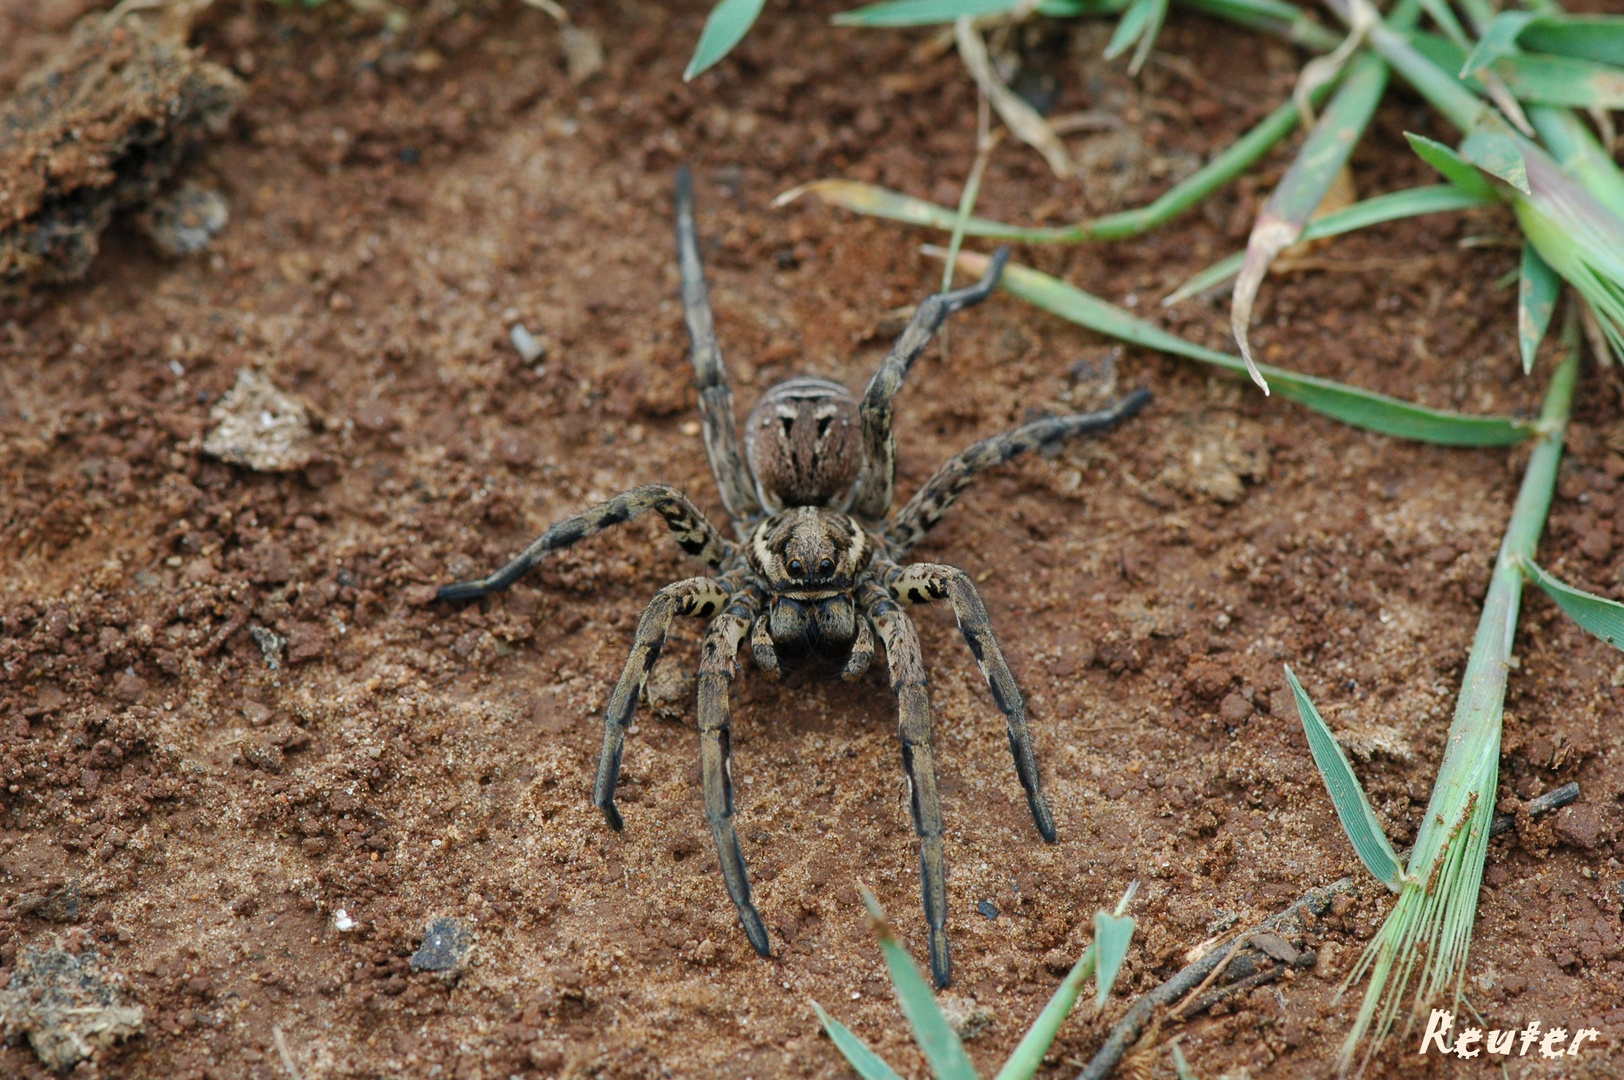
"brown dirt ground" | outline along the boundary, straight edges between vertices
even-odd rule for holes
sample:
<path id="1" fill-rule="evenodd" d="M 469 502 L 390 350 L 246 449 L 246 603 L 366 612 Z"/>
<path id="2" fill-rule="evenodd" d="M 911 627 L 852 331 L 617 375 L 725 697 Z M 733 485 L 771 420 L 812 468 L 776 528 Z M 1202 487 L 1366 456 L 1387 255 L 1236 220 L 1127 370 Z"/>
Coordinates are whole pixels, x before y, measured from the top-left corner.
<path id="1" fill-rule="evenodd" d="M 939 280 L 914 231 L 772 196 L 811 177 L 856 176 L 951 201 L 974 153 L 974 97 L 954 58 L 917 56 L 924 34 L 830 29 L 831 4 L 773 8 L 735 57 L 689 87 L 679 77 L 707 5 L 601 4 L 581 17 L 607 43 L 606 69 L 572 88 L 549 19 L 516 3 L 430 3 L 399 37 L 338 2 L 314 12 L 219 0 L 194 37 L 251 84 L 232 130 L 193 169 L 227 193 L 234 220 L 204 256 L 165 262 L 126 224 L 115 224 L 88 280 L 0 308 L 0 965 L 53 936 L 96 948 L 148 1014 L 146 1034 L 80 1068 L 106 1076 L 282 1077 L 275 1027 L 305 1076 L 846 1077 L 808 1004 L 815 997 L 911 1076 L 922 1076 L 855 897 L 866 881 L 916 948 L 922 937 L 916 865 L 882 664 L 861 681 L 766 685 L 744 666 L 734 724 L 741 830 L 776 956 L 754 957 L 723 891 L 699 806 L 691 703 L 647 710 L 625 756 L 625 834 L 609 832 L 587 799 L 602 706 L 646 597 L 688 569 L 657 523 L 641 522 L 570 551 L 504 597 L 457 612 L 425 601 L 429 586 L 499 563 L 552 520 L 635 482 L 670 481 L 718 509 L 693 418 L 668 206 L 675 164 L 693 163 L 721 336 L 743 408 L 776 379 L 806 370 L 861 386 L 909 305 Z M 922 550 L 973 572 L 1029 696 L 1061 842 L 1039 843 L 1018 793 L 997 714 L 945 612 L 921 616 L 941 743 L 958 994 L 995 1018 L 970 1051 L 985 1068 L 1007 1053 L 1089 935 L 1092 912 L 1141 879 L 1140 929 L 1114 1004 L 1066 1025 L 1044 1076 L 1071 1075 L 1129 999 L 1167 976 L 1215 922 L 1255 920 L 1356 869 L 1281 688 L 1290 661 L 1359 756 L 1360 773 L 1397 842 L 1414 837 L 1523 454 L 1426 448 L 1353 431 L 1178 360 L 1122 350 L 1118 386 L 1155 389 L 1148 412 L 1112 436 L 1008 467 L 971 494 Z M 1579 780 L 1583 805 L 1494 842 L 1468 984 L 1485 1026 L 1602 1027 L 1605 1047 L 1564 1069 L 1614 1076 L 1623 1032 L 1619 823 L 1624 767 L 1619 656 L 1528 597 L 1508 706 L 1502 801 Z M 1457 243 L 1512 232 L 1493 212 L 1391 226 L 1317 251 L 1322 267 L 1265 286 L 1255 337 L 1266 358 L 1443 407 L 1531 411 L 1540 383 L 1517 372 L 1509 248 Z M 1087 179 L 1058 184 L 1029 150 L 999 151 L 980 208 L 994 217 L 1053 222 L 1144 202 L 1284 96 L 1299 57 L 1256 37 L 1177 11 L 1139 84 L 1097 60 L 1103 28 L 1060 31 L 1052 44 L 1064 109 L 1106 109 L 1123 126 L 1072 138 Z M 918 364 L 899 405 L 905 488 L 967 442 L 1088 395 L 1067 371 L 1115 351 L 1106 341 L 1001 296 L 953 322 L 950 361 L 933 352 Z M 1318 967 L 1188 1026 L 1183 1046 L 1202 1077 L 1323 1075 L 1352 1014 L 1333 991 L 1388 906 L 1371 885 L 1315 926 Z M 1224 308 L 1203 301 L 1163 315 L 1155 299 L 1241 239 L 1286 156 L 1144 241 L 1018 255 L 1214 346 L 1226 344 Z M 1624 567 L 1618 380 L 1588 371 L 1543 557 L 1563 577 L 1617 596 Z M 319 460 L 287 477 L 238 471 L 201 455 L 208 410 L 249 364 L 320 410 Z M 1365 194 L 1427 179 L 1398 132 L 1444 134 L 1416 100 L 1392 97 L 1353 166 Z M 0 92 L 62 40 L 83 2 L 0 3 Z M 474 921 L 478 962 L 453 989 L 405 967 L 425 919 L 442 913 Z M 82 922 L 51 923 L 7 907 L 66 881 L 78 885 Z M 547 357 L 527 369 L 505 338 L 514 318 L 546 337 Z M 269 671 L 247 630 L 257 624 L 289 637 L 289 665 Z M 1380 1072 L 1426 1070 L 1407 1039 L 1386 1051 Z M 696 659 L 691 626 L 672 641 L 676 683 Z M 0 1075 L 38 1075 L 27 1048 L 6 1047 Z M 1511 1076 L 1556 1074 L 1513 1058 Z"/>

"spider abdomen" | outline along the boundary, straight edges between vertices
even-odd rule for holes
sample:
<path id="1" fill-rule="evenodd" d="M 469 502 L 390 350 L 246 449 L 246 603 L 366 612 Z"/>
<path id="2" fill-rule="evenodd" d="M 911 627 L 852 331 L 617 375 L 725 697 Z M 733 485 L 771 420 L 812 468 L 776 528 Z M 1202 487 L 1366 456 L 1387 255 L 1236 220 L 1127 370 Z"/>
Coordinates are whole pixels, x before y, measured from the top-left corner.
<path id="1" fill-rule="evenodd" d="M 803 375 L 775 385 L 750 414 L 745 427 L 746 454 L 762 506 L 770 512 L 797 506 L 825 506 L 844 510 L 862 461 L 857 406 L 845 387 L 825 379 Z"/>

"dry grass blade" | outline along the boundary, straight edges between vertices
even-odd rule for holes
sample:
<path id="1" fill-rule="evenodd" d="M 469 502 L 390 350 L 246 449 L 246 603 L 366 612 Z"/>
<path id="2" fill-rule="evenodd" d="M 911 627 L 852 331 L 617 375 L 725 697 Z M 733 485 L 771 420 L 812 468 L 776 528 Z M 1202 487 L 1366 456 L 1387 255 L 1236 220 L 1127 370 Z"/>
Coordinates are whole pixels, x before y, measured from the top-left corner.
<path id="1" fill-rule="evenodd" d="M 1452 185 L 1440 184 L 1392 192 L 1370 198 L 1314 218 L 1306 225 L 1299 239 L 1303 242 L 1332 237 L 1378 224 L 1433 213 L 1463 210 L 1493 204 L 1499 201 L 1491 191 L 1481 194 L 1470 194 Z M 1164 306 L 1171 306 L 1191 297 L 1214 290 L 1233 279 L 1239 272 L 1245 256 L 1245 251 L 1232 254 L 1193 276 L 1162 301 Z M 1303 267 L 1303 260 L 1294 260 L 1295 265 Z"/>
<path id="2" fill-rule="evenodd" d="M 1231 312 L 1231 325 L 1252 379 L 1268 394 L 1268 387 L 1253 358 L 1248 333 L 1250 318 L 1259 287 L 1277 253 L 1299 240 L 1305 226 L 1331 188 L 1368 123 L 1387 85 L 1387 65 L 1368 53 L 1355 60 L 1348 75 L 1265 206 L 1253 228 L 1242 267 L 1236 281 Z"/>
<path id="3" fill-rule="evenodd" d="M 993 69 L 983 40 L 968 19 L 955 23 L 955 39 L 960 57 L 1000 118 L 1016 137 L 1039 151 L 1057 177 L 1068 178 L 1073 174 L 1073 166 L 1062 142 L 1039 113 L 1019 95 L 1015 94 Z"/>
<path id="4" fill-rule="evenodd" d="M 1162 225 L 1191 208 L 1250 167 L 1297 127 L 1297 113 L 1292 101 L 1282 103 L 1242 137 L 1214 156 L 1205 166 L 1145 206 L 1059 227 L 1022 227 L 970 216 L 964 223 L 965 234 L 1031 243 L 1074 243 L 1119 239 L 1139 235 Z M 860 213 L 914 225 L 953 230 L 957 223 L 956 211 L 876 185 L 850 180 L 824 179 L 797 186 L 779 195 L 772 204 L 778 208 L 806 194 L 814 194 L 829 203 Z"/>
<path id="5" fill-rule="evenodd" d="M 1312 59 L 1304 66 L 1294 87 L 1293 97 L 1305 127 L 1315 123 L 1312 98 L 1315 91 L 1336 81 L 1376 20 L 1372 9 L 1364 5 L 1354 8 L 1355 21 L 1346 37 L 1328 54 Z"/>

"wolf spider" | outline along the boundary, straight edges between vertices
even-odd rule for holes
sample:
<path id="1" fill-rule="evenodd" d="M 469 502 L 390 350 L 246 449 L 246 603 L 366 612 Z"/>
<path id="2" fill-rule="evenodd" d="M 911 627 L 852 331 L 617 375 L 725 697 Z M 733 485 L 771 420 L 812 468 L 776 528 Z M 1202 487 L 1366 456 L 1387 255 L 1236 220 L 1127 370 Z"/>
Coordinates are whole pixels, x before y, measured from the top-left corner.
<path id="1" fill-rule="evenodd" d="M 975 444 L 944 464 L 899 512 L 892 514 L 895 455 L 892 407 L 904 376 L 949 314 L 987 298 L 995 286 L 1009 252 L 1001 249 L 978 284 L 923 300 L 858 402 L 836 382 L 810 376 L 792 378 L 771 388 L 746 420 L 742 454 L 697 245 L 691 177 L 685 168 L 677 176 L 676 206 L 681 285 L 709 462 L 739 542 L 729 541 L 680 491 L 662 484 L 643 485 L 554 525 L 515 559 L 486 578 L 442 587 L 439 600 L 464 601 L 508 588 L 548 554 L 652 510 L 661 515 L 683 550 L 711 571 L 661 588 L 639 619 L 630 655 L 610 698 L 593 798 L 615 830 L 624 827 L 614 796 L 627 727 L 675 616 L 708 619 L 698 677 L 698 716 L 704 804 L 726 886 L 750 942 L 761 956 L 770 956 L 768 933 L 755 907 L 733 819 L 729 697 L 738 651 L 746 638 L 757 669 L 774 681 L 788 664 L 819 660 L 836 663 L 846 681 L 861 677 L 873 657 L 876 635 L 885 648 L 892 690 L 899 700 L 901 753 L 921 855 L 922 890 L 933 976 L 938 987 L 950 983 L 942 820 L 925 673 L 916 629 L 899 605 L 946 600 L 1006 722 L 1010 748 L 1036 827 L 1047 842 L 1055 841 L 1054 821 L 1041 788 L 1023 700 L 971 578 L 955 567 L 902 560 L 980 472 L 1019 454 L 1110 427 L 1143 408 L 1150 394 L 1138 390 L 1101 411 L 1041 419 Z"/>

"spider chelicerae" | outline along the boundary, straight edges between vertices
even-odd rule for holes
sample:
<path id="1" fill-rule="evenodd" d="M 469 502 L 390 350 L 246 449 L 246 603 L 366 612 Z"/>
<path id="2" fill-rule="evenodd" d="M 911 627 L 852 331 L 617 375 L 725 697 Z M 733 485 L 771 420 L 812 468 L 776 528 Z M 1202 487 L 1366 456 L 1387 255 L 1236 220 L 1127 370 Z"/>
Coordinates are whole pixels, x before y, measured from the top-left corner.
<path id="1" fill-rule="evenodd" d="M 989 296 L 1009 254 L 1001 249 L 978 284 L 923 300 L 858 402 L 836 382 L 809 375 L 790 379 L 771 388 L 746 420 L 742 452 L 698 249 L 690 173 L 684 168 L 677 176 L 676 206 L 681 285 L 708 458 L 738 541 L 729 540 L 678 490 L 662 484 L 641 485 L 553 526 L 512 561 L 485 579 L 444 586 L 437 597 L 448 602 L 477 598 L 509 587 L 549 554 L 651 510 L 661 514 L 679 545 L 711 572 L 662 587 L 639 619 L 630 656 L 609 700 L 593 799 L 616 831 L 624 826 L 614 798 L 627 728 L 674 617 L 707 618 L 697 682 L 703 801 L 726 886 L 752 946 L 770 956 L 769 935 L 754 904 L 735 825 L 730 765 L 730 687 L 737 670 L 737 652 L 747 639 L 757 669 L 775 681 L 787 666 L 816 661 L 837 666 L 845 680 L 861 678 L 873 657 L 875 637 L 884 645 L 892 688 L 899 702 L 901 753 L 920 850 L 921 880 L 933 976 L 938 987 L 950 983 L 942 810 L 937 786 L 927 683 L 917 631 L 900 605 L 946 600 L 1007 724 L 1009 747 L 1037 829 L 1048 843 L 1056 840 L 1053 819 L 1042 790 L 1023 698 L 992 631 L 983 601 L 965 571 L 947 565 L 905 562 L 906 556 L 980 472 L 1019 454 L 1112 426 L 1145 406 L 1149 391 L 1138 390 L 1100 411 L 1041 419 L 974 444 L 944 464 L 900 511 L 892 513 L 895 464 L 893 401 L 908 370 L 949 314 Z"/>

